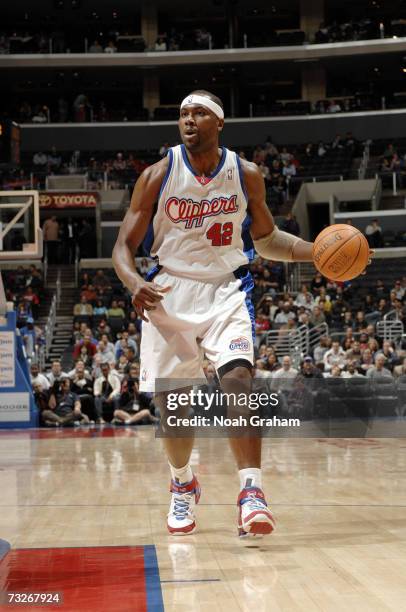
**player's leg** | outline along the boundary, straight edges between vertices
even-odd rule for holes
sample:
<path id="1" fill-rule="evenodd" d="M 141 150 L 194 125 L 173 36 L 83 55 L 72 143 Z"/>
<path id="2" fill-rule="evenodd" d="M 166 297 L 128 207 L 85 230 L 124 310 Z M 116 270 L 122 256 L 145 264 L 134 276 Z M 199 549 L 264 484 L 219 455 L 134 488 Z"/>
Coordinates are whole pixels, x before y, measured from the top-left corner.
<path id="1" fill-rule="evenodd" d="M 237 271 L 229 281 L 218 286 L 212 299 L 213 324 L 208 328 L 201 344 L 207 356 L 216 368 L 223 392 L 233 394 L 250 393 L 252 381 L 251 371 L 254 360 L 254 344 L 255 340 L 254 311 L 249 299 L 249 293 L 254 286 L 250 273 L 243 269 Z M 274 526 L 274 520 L 265 500 L 262 490 L 261 471 L 261 432 L 248 426 L 244 432 L 229 431 L 230 446 L 235 457 L 239 472 L 240 484 L 240 492 L 237 503 L 239 511 L 238 527 L 240 535 L 271 532 Z M 239 412 L 239 407 L 231 406 L 233 413 Z"/>
<path id="2" fill-rule="evenodd" d="M 182 435 L 182 427 L 173 428 L 165 425 L 168 413 L 168 393 L 163 393 L 155 395 L 155 402 L 161 414 L 161 426 L 163 433 L 163 442 L 171 473 L 171 481 L 170 490 L 172 494 L 167 523 L 168 530 L 173 535 L 184 535 L 192 533 L 196 527 L 194 508 L 200 497 L 200 486 L 190 466 L 190 458 L 194 443 L 193 430 L 189 427 L 184 427 L 184 435 Z M 175 417 L 187 418 L 189 411 L 188 407 L 176 410 Z"/>
<path id="3" fill-rule="evenodd" d="M 154 401 L 161 413 L 161 426 L 159 432 L 167 455 L 171 473 L 171 481 L 170 490 L 172 494 L 167 523 L 169 532 L 174 535 L 182 535 L 193 532 L 195 528 L 194 505 L 198 502 L 200 495 L 200 488 L 190 466 L 190 458 L 194 442 L 192 429 L 187 428 L 184 435 L 179 427 L 165 428 L 165 418 L 167 414 L 168 393 L 179 391 L 176 380 L 188 381 L 203 375 L 201 368 L 201 351 L 196 342 L 196 326 L 193 319 L 194 311 L 194 297 L 197 290 L 197 283 L 189 279 L 182 279 L 161 271 L 156 277 L 156 282 L 165 286 L 171 286 L 171 291 L 166 294 L 156 310 L 148 312 L 149 322 L 143 322 L 141 345 L 140 392 L 155 392 Z M 187 416 L 188 410 L 184 413 L 177 411 L 177 416 Z M 184 387 L 186 383 L 179 386 Z"/>
<path id="4" fill-rule="evenodd" d="M 266 502 L 262 487 L 261 458 L 262 438 L 257 428 L 252 427 L 248 424 L 243 431 L 239 431 L 237 436 L 233 437 L 234 430 L 230 430 L 229 442 L 238 467 L 240 482 L 240 493 L 237 500 L 238 512 L 238 528 L 240 536 L 270 534 L 275 526 L 274 518 Z M 240 360 L 233 360 L 219 368 L 218 372 L 223 392 L 240 397 L 244 394 L 248 398 L 251 391 L 252 382 L 251 365 L 247 360 L 243 366 Z M 230 417 L 239 412 L 241 413 L 241 409 L 231 405 Z M 249 414 L 244 414 L 249 422 Z"/>

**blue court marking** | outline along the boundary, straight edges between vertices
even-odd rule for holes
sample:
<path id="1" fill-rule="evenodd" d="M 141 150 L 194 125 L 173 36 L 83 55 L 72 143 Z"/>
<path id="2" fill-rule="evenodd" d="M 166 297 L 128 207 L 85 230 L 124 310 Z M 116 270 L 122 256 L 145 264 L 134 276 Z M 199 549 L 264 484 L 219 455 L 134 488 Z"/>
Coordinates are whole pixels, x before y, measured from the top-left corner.
<path id="1" fill-rule="evenodd" d="M 144 567 L 146 587 L 147 605 L 148 612 L 164 612 L 164 609 L 162 595 L 161 584 L 155 546 L 153 545 L 144 545 Z"/>
<path id="2" fill-rule="evenodd" d="M 0 561 L 6 556 L 9 551 L 10 551 L 11 547 L 10 543 L 4 540 L 0 539 Z"/>

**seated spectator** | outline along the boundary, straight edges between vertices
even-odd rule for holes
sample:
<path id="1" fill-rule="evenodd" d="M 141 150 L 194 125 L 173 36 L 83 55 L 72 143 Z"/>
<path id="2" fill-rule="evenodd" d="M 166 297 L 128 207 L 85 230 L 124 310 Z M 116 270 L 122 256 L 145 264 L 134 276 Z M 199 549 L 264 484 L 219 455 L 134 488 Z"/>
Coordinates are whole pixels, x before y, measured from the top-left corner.
<path id="1" fill-rule="evenodd" d="M 360 342 L 356 340 L 353 340 L 351 346 L 346 352 L 346 356 L 347 362 L 352 362 L 358 365 L 361 363 L 362 356 L 362 352 L 360 344 Z"/>
<path id="2" fill-rule="evenodd" d="M 23 297 L 24 302 L 28 304 L 31 310 L 32 315 L 36 319 L 38 316 L 38 307 L 40 302 L 38 297 L 39 296 L 34 293 L 32 286 L 28 286 L 25 291 Z"/>
<path id="3" fill-rule="evenodd" d="M 365 228 L 365 233 L 368 243 L 371 248 L 378 248 L 383 247 L 382 229 L 379 225 L 377 219 L 373 219 Z"/>
<path id="4" fill-rule="evenodd" d="M 326 285 L 326 279 L 318 272 L 317 271 L 314 277 L 311 282 L 310 289 L 311 287 L 311 292 L 315 294 L 320 294 L 321 287 L 325 289 Z"/>
<path id="5" fill-rule="evenodd" d="M 309 291 L 307 285 L 303 284 L 300 292 L 297 296 L 294 302 L 294 305 L 298 307 L 303 306 L 304 306 L 311 309 L 313 306 L 314 299 L 312 295 Z"/>
<path id="6" fill-rule="evenodd" d="M 370 369 L 375 366 L 374 365 L 373 357 L 370 348 L 366 348 L 362 350 L 362 355 L 361 364 L 359 368 L 360 372 L 366 375 L 369 369 Z"/>
<path id="7" fill-rule="evenodd" d="M 349 360 L 345 368 L 342 372 L 342 377 L 345 378 L 363 378 L 362 374 L 359 373 L 357 369 L 357 362 L 354 360 Z"/>
<path id="8" fill-rule="evenodd" d="M 83 289 L 81 293 L 81 300 L 83 296 L 84 296 L 89 303 L 95 303 L 98 297 L 96 292 L 92 284 L 88 284 L 90 285 L 83 287 Z"/>
<path id="9" fill-rule="evenodd" d="M 117 300 L 113 299 L 110 307 L 107 312 L 109 318 L 112 317 L 120 317 L 124 319 L 125 319 L 125 313 L 122 307 L 119 307 L 118 304 Z"/>
<path id="10" fill-rule="evenodd" d="M 379 355 L 383 355 L 385 359 L 385 365 L 391 372 L 394 368 L 394 367 L 398 361 L 398 356 L 396 351 L 393 346 L 392 342 L 388 340 L 383 341 L 382 349 L 378 350 L 375 357 Z"/>
<path id="11" fill-rule="evenodd" d="M 91 379 L 91 376 L 90 371 L 85 368 L 85 364 L 81 359 L 77 360 L 75 366 L 72 370 L 67 373 L 68 377 L 72 380 L 76 378 L 82 378 L 82 375 L 87 378 Z"/>
<path id="12" fill-rule="evenodd" d="M 41 373 L 38 364 L 32 362 L 30 369 L 30 377 L 32 385 L 40 385 L 43 391 L 48 391 L 50 388 L 50 384 L 48 380 L 45 375 Z"/>
<path id="13" fill-rule="evenodd" d="M 320 305 L 316 305 L 314 306 L 313 307 L 312 312 L 310 316 L 310 321 L 313 326 L 317 326 L 322 324 L 325 323 L 326 319 L 325 315 L 321 310 Z"/>
<path id="14" fill-rule="evenodd" d="M 271 328 L 269 317 L 264 313 L 262 309 L 257 309 L 257 312 L 255 322 L 255 328 L 259 343 Z"/>
<path id="15" fill-rule="evenodd" d="M 82 348 L 85 348 L 89 357 L 93 358 L 94 354 L 96 353 L 97 349 L 96 343 L 92 337 L 92 333 L 90 329 L 86 329 L 84 336 L 84 339 L 78 341 L 73 350 L 73 359 L 76 360 L 83 354 Z"/>
<path id="16" fill-rule="evenodd" d="M 104 50 L 105 53 L 115 53 L 117 52 L 117 48 L 114 43 L 114 41 L 110 40 Z"/>
<path id="17" fill-rule="evenodd" d="M 272 375 L 271 384 L 271 388 L 273 391 L 278 393 L 283 392 L 290 392 L 293 388 L 294 381 L 298 373 L 296 369 L 292 367 L 291 357 L 286 355 L 282 359 L 282 366 L 277 369 L 273 371 Z"/>
<path id="18" fill-rule="evenodd" d="M 96 301 L 96 304 L 93 309 L 93 315 L 96 317 L 106 317 L 107 315 L 107 309 L 102 300 L 100 300 L 100 299 Z"/>
<path id="19" fill-rule="evenodd" d="M 103 48 L 100 44 L 98 40 L 95 40 L 89 48 L 88 52 L 91 53 L 103 53 Z"/>
<path id="20" fill-rule="evenodd" d="M 341 107 L 335 100 L 331 100 L 327 108 L 327 113 L 333 113 L 331 114 L 337 113 L 342 111 Z"/>
<path id="21" fill-rule="evenodd" d="M 265 367 L 269 372 L 274 373 L 279 370 L 281 366 L 275 353 L 270 353 L 266 358 L 265 363 Z"/>
<path id="22" fill-rule="evenodd" d="M 76 424 L 89 424 L 89 417 L 81 412 L 81 404 L 78 396 L 71 391 L 71 380 L 67 378 L 61 382 L 59 391 L 53 390 L 50 395 L 47 411 L 43 411 L 42 416 L 47 425 L 56 425 L 62 426 Z"/>
<path id="23" fill-rule="evenodd" d="M 75 317 L 81 317 L 85 316 L 89 318 L 92 317 L 93 313 L 93 305 L 89 304 L 87 299 L 85 295 L 81 294 L 80 302 L 75 305 L 74 308 L 73 313 Z"/>
<path id="24" fill-rule="evenodd" d="M 95 278 L 94 276 L 92 284 L 97 290 L 100 286 L 101 287 L 105 289 L 111 289 L 111 284 L 109 278 L 104 274 L 103 270 L 99 269 L 96 273 Z"/>
<path id="25" fill-rule="evenodd" d="M 393 377 L 389 369 L 385 368 L 386 360 L 385 355 L 379 354 L 375 357 L 375 364 L 367 370 L 366 374 L 367 378 L 373 379 L 382 378 L 384 377 L 392 379 Z"/>
<path id="26" fill-rule="evenodd" d="M 296 236 L 300 236 L 300 227 L 296 219 L 290 211 L 289 214 L 288 212 L 280 225 L 280 229 Z"/>
<path id="27" fill-rule="evenodd" d="M 162 37 L 158 37 L 158 38 L 155 43 L 154 47 L 154 51 L 160 52 L 164 52 L 167 51 L 167 45 L 165 39 Z"/>
<path id="28" fill-rule="evenodd" d="M 117 375 L 113 372 L 108 364 L 101 364 L 101 375 L 97 377 L 94 383 L 95 410 L 98 423 L 106 423 L 105 416 L 111 420 L 114 416 L 114 412 L 118 409 L 120 396 L 120 381 Z"/>
<path id="29" fill-rule="evenodd" d="M 94 401 L 93 392 L 93 381 L 92 379 L 85 369 L 83 362 L 78 362 L 80 365 L 76 369 L 71 379 L 72 380 L 71 391 L 77 395 L 81 403 L 81 411 L 88 416 L 91 420 L 95 419 Z"/>
<path id="30" fill-rule="evenodd" d="M 285 303 L 284 301 L 282 308 L 275 317 L 274 322 L 278 325 L 287 324 L 290 319 L 296 320 L 296 315 L 288 301 L 286 301 Z"/>
<path id="31" fill-rule="evenodd" d="M 345 365 L 345 353 L 343 349 L 340 345 L 338 341 L 333 341 L 331 349 L 328 350 L 323 357 L 324 368 L 326 372 L 330 372 L 333 366 L 336 365 L 343 369 Z"/>
<path id="32" fill-rule="evenodd" d="M 406 293 L 406 288 L 402 285 L 401 280 L 396 280 L 393 290 L 395 293 L 396 299 L 401 300 L 405 297 Z"/>
<path id="33" fill-rule="evenodd" d="M 99 340 L 97 347 L 97 351 L 94 356 L 94 359 L 97 358 L 99 359 L 99 363 L 111 363 L 115 361 L 115 354 L 103 340 Z"/>
<path id="34" fill-rule="evenodd" d="M 337 378 L 341 377 L 341 369 L 338 365 L 334 365 L 331 369 L 330 372 L 324 372 L 323 375 L 326 378 Z"/>
<path id="35" fill-rule="evenodd" d="M 101 319 L 98 324 L 94 330 L 94 335 L 95 339 L 99 340 L 103 339 L 103 335 L 107 335 L 109 338 L 111 333 L 111 329 L 110 327 L 107 323 L 105 319 Z"/>
<path id="36" fill-rule="evenodd" d="M 120 407 L 114 411 L 114 415 L 113 424 L 123 423 L 127 425 L 132 425 L 144 421 L 151 423 L 155 423 L 160 420 L 152 415 L 149 408 L 145 406 L 145 397 L 139 393 L 138 382 L 138 376 L 139 372 L 137 366 L 133 365 L 130 369 L 129 373 L 124 379 L 122 383 L 121 390 Z"/>
<path id="37" fill-rule="evenodd" d="M 47 378 L 51 387 L 53 387 L 56 382 L 58 383 L 62 381 L 63 379 L 68 377 L 68 374 L 62 370 L 61 362 L 58 360 L 54 360 L 51 365 L 51 369 L 46 375 Z"/>

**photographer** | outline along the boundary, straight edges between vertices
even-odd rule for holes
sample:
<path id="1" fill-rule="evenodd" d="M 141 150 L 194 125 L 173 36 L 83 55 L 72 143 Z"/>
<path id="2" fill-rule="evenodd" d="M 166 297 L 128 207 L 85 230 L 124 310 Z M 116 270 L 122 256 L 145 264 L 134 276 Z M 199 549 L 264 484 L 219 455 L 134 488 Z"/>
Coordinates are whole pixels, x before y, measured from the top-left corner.
<path id="1" fill-rule="evenodd" d="M 130 425 L 138 423 L 144 420 L 150 423 L 156 423 L 159 419 L 152 415 L 149 408 L 149 399 L 143 394 L 139 394 L 138 379 L 138 366 L 133 364 L 130 368 L 129 375 L 124 378 L 122 385 L 121 392 L 120 407 L 114 411 L 114 417 L 112 423 Z"/>

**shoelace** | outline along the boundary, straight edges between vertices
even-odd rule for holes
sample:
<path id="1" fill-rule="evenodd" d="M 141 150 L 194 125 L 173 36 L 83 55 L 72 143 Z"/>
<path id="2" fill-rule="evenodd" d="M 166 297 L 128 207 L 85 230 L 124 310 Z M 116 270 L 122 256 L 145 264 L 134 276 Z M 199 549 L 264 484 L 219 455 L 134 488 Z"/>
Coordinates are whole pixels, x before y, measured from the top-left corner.
<path id="1" fill-rule="evenodd" d="M 266 506 L 265 502 L 257 498 L 249 497 L 245 504 L 249 504 L 251 508 L 255 509 L 256 510 L 263 510 Z"/>
<path id="2" fill-rule="evenodd" d="M 192 500 L 193 494 L 183 494 L 179 496 L 174 495 L 174 500 L 173 514 L 178 518 L 184 518 L 187 514 Z"/>

